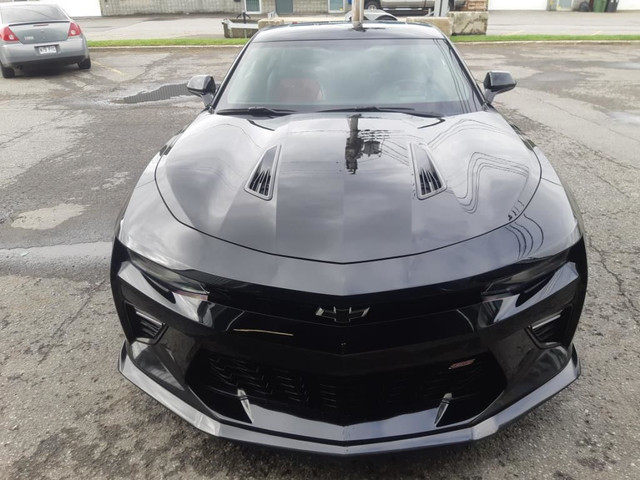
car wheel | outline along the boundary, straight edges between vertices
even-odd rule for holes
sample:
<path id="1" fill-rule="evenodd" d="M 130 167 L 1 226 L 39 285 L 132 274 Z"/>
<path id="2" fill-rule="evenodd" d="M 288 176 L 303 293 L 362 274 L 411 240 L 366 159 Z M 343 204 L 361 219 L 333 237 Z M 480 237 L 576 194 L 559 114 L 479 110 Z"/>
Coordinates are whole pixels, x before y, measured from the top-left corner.
<path id="1" fill-rule="evenodd" d="M 377 10 L 380 8 L 378 2 L 376 1 L 366 1 L 365 4 L 365 9 L 370 10 Z"/>
<path id="2" fill-rule="evenodd" d="M 88 58 L 78 63 L 78 65 L 79 69 L 83 70 L 87 70 L 91 68 L 91 60 L 92 59 Z"/>
<path id="3" fill-rule="evenodd" d="M 0 65 L 1 72 L 3 78 L 14 78 L 15 76 L 15 71 L 13 68 L 7 67 Z"/>

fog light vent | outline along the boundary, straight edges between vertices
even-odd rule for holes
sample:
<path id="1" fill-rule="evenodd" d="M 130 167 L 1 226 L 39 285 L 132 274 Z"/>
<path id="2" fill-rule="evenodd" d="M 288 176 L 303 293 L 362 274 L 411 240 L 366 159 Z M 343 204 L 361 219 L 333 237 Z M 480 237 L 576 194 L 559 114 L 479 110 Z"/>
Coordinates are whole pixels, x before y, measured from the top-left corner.
<path id="1" fill-rule="evenodd" d="M 538 342 L 545 344 L 552 344 L 561 343 L 564 341 L 571 310 L 570 308 L 566 308 L 565 310 L 555 315 L 535 323 L 531 325 L 531 331 Z"/>
<path id="2" fill-rule="evenodd" d="M 156 341 L 164 330 L 165 324 L 148 314 L 141 311 L 130 305 L 127 305 L 127 311 L 129 322 L 136 340 L 148 343 Z"/>

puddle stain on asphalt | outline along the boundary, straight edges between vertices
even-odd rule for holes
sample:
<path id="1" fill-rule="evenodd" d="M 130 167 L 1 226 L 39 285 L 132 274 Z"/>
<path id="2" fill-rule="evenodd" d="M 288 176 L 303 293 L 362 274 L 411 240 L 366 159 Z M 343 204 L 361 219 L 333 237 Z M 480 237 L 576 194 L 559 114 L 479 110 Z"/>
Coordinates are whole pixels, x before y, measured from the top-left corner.
<path id="1" fill-rule="evenodd" d="M 21 213 L 12 223 L 11 227 L 18 228 L 36 230 L 46 230 L 53 229 L 67 220 L 80 215 L 85 211 L 86 206 L 82 205 L 63 203 L 53 207 L 44 208 L 28 212 Z"/>
<path id="2" fill-rule="evenodd" d="M 119 100 L 116 100 L 112 103 L 121 104 L 135 104 L 159 101 L 190 95 L 188 90 L 186 84 L 182 83 L 180 84 L 170 84 L 164 85 L 154 90 L 148 91 L 144 91 L 134 95 L 125 97 Z"/>

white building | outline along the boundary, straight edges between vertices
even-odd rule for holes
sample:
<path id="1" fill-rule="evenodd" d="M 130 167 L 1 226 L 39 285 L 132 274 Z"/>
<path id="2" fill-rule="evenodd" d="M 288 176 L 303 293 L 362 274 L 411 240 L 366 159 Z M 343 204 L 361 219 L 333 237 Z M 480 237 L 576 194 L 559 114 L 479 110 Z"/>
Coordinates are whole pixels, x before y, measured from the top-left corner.
<path id="1" fill-rule="evenodd" d="M 101 7 L 100 0 L 46 0 L 47 2 L 58 3 L 71 17 L 82 17 L 101 16 Z M 546 10 L 550 0 L 489 0 L 488 6 L 488 10 Z M 640 10 L 640 0 L 619 0 L 619 5 L 618 10 Z M 132 0 L 132 4 L 138 1 L 143 1 L 146 5 L 150 0 Z M 10 0 L 0 0 L 1 1 L 12 1 Z"/>
<path id="2" fill-rule="evenodd" d="M 47 3 L 55 3 L 59 5 L 72 17 L 82 17 L 101 16 L 101 11 L 100 0 L 42 0 Z M 2 2 L 21 1 L 19 0 L 0 0 Z"/>
<path id="3" fill-rule="evenodd" d="M 489 0 L 488 9 L 491 10 L 546 10 L 550 1 L 546 0 Z M 619 0 L 618 10 L 640 10 L 640 0 Z"/>

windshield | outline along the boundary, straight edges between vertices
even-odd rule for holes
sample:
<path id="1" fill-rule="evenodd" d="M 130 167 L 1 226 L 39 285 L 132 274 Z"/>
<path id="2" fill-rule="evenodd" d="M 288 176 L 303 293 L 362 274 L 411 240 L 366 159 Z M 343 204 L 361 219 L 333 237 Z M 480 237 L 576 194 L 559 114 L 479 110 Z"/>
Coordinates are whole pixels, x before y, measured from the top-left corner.
<path id="1" fill-rule="evenodd" d="M 304 112 L 367 107 L 394 108 L 444 116 L 472 112 L 481 109 L 481 104 L 456 55 L 445 41 L 436 39 L 375 39 L 371 40 L 339 40 L 293 41 L 253 43 L 248 47 L 226 86 L 216 106 L 217 110 L 263 107 Z"/>
<path id="2" fill-rule="evenodd" d="M 62 10 L 58 6 L 52 5 L 32 5 L 11 6 L 6 8 L 0 8 L 1 21 L 6 24 L 21 23 L 43 23 L 55 21 L 67 21 L 68 19 Z"/>

